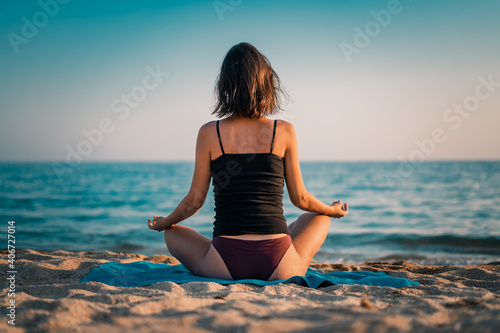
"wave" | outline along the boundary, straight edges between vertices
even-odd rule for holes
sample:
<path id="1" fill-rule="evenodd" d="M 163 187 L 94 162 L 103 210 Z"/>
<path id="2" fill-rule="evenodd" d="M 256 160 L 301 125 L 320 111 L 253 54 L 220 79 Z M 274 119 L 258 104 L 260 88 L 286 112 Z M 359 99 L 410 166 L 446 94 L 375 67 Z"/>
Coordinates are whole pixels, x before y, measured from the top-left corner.
<path id="1" fill-rule="evenodd" d="M 458 235 L 428 235 L 404 234 L 362 233 L 364 234 L 337 234 L 329 235 L 324 244 L 329 247 L 345 247 L 349 246 L 353 247 L 362 246 L 381 247 L 389 249 L 396 249 L 415 250 L 418 252 L 430 252 L 435 251 L 457 253 L 473 253 L 480 254 L 500 255 L 500 237 L 495 236 L 479 237 L 470 237 Z"/>

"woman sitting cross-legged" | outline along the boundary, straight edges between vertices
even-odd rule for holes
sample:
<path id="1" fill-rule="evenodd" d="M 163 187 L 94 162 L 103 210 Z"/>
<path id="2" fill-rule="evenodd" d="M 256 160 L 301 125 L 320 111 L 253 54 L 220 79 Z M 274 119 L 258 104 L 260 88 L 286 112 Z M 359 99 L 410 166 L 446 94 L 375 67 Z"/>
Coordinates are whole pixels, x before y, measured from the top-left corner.
<path id="1" fill-rule="evenodd" d="M 295 131 L 290 123 L 280 120 L 273 120 L 266 118 L 280 111 L 280 96 L 284 93 L 279 79 L 269 62 L 256 48 L 247 43 L 241 43 L 232 47 L 225 56 L 216 86 L 217 102 L 213 113 L 223 120 L 208 122 L 200 128 L 197 140 L 194 174 L 189 192 L 172 213 L 166 217 L 156 216 L 148 221 L 148 228 L 163 232 L 166 244 L 170 253 L 195 275 L 215 278 L 277 280 L 305 274 L 313 257 L 325 240 L 330 226 L 330 218 L 340 218 L 348 214 L 348 205 L 336 200 L 332 205 L 323 203 L 306 190 L 301 175 Z M 213 180 L 216 212 L 212 239 L 207 238 L 191 228 L 177 224 L 196 213 L 204 204 L 211 180 Z M 283 190 L 285 180 L 292 204 L 307 212 L 287 226 L 283 213 Z"/>

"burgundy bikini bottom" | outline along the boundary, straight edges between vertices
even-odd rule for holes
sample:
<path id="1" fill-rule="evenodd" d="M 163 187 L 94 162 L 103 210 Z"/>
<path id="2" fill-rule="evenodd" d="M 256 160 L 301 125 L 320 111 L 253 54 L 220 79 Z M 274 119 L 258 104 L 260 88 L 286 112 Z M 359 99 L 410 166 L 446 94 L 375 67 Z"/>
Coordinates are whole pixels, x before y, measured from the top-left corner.
<path id="1" fill-rule="evenodd" d="M 284 255 L 292 243 L 290 235 L 287 235 L 279 238 L 260 240 L 244 240 L 217 236 L 212 239 L 212 244 L 221 256 L 232 277 L 234 280 L 245 279 L 253 279 L 268 280 L 282 259 Z"/>

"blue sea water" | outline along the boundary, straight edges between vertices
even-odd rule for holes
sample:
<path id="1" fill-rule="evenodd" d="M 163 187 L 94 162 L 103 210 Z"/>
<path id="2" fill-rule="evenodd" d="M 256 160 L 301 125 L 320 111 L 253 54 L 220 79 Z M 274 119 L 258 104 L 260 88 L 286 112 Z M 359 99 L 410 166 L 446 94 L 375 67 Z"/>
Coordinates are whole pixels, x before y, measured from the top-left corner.
<path id="1" fill-rule="evenodd" d="M 404 259 L 424 264 L 470 264 L 500 261 L 500 162 L 424 162 L 417 165 L 407 165 L 397 162 L 302 162 L 301 167 L 305 184 L 309 191 L 328 204 L 339 199 L 349 204 L 350 212 L 344 219 L 333 219 L 329 235 L 314 260 L 332 263 L 361 263 L 365 261 Z M 188 191 L 193 170 L 193 162 L 173 163 L 82 163 L 71 167 L 62 175 L 55 173 L 52 163 L 0 163 L 0 223 L 4 223 L 3 234 L 7 234 L 8 221 L 15 221 L 16 247 L 43 250 L 63 249 L 72 251 L 105 250 L 146 254 L 168 254 L 162 233 L 147 229 L 147 218 L 156 215 L 166 215 L 173 210 Z M 197 214 L 183 223 L 210 237 L 214 213 L 213 193 L 211 188 L 205 204 Z M 288 222 L 294 221 L 302 212 L 290 203 L 285 189 L 284 210 Z M 7 248 L 6 235 L 0 248 Z"/>

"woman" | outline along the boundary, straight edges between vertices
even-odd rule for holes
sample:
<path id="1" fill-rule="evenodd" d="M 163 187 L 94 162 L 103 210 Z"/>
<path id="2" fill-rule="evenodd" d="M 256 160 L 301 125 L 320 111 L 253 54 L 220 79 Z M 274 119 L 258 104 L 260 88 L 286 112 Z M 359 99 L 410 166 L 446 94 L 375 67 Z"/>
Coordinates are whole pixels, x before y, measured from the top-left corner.
<path id="1" fill-rule="evenodd" d="M 188 194 L 168 217 L 154 216 L 153 220 L 148 219 L 148 228 L 163 232 L 166 244 L 170 253 L 195 275 L 215 278 L 234 279 L 254 278 L 264 280 L 286 279 L 296 275 L 304 275 L 313 257 L 325 240 L 330 226 L 330 218 L 340 218 L 348 214 L 348 206 L 336 201 L 331 206 L 323 203 L 306 190 L 301 176 L 294 128 L 289 122 L 265 118 L 280 111 L 280 94 L 284 93 L 279 79 L 266 57 L 249 43 L 241 43 L 230 48 L 224 59 L 216 87 L 217 103 L 213 113 L 223 120 L 209 122 L 200 128 L 197 139 L 195 165 L 191 187 Z M 196 213 L 204 205 L 211 177 L 213 181 L 216 213 L 212 240 L 187 227 L 177 224 Z M 308 211 L 287 227 L 283 214 L 283 178 L 286 183 L 291 202 L 300 209 Z"/>

